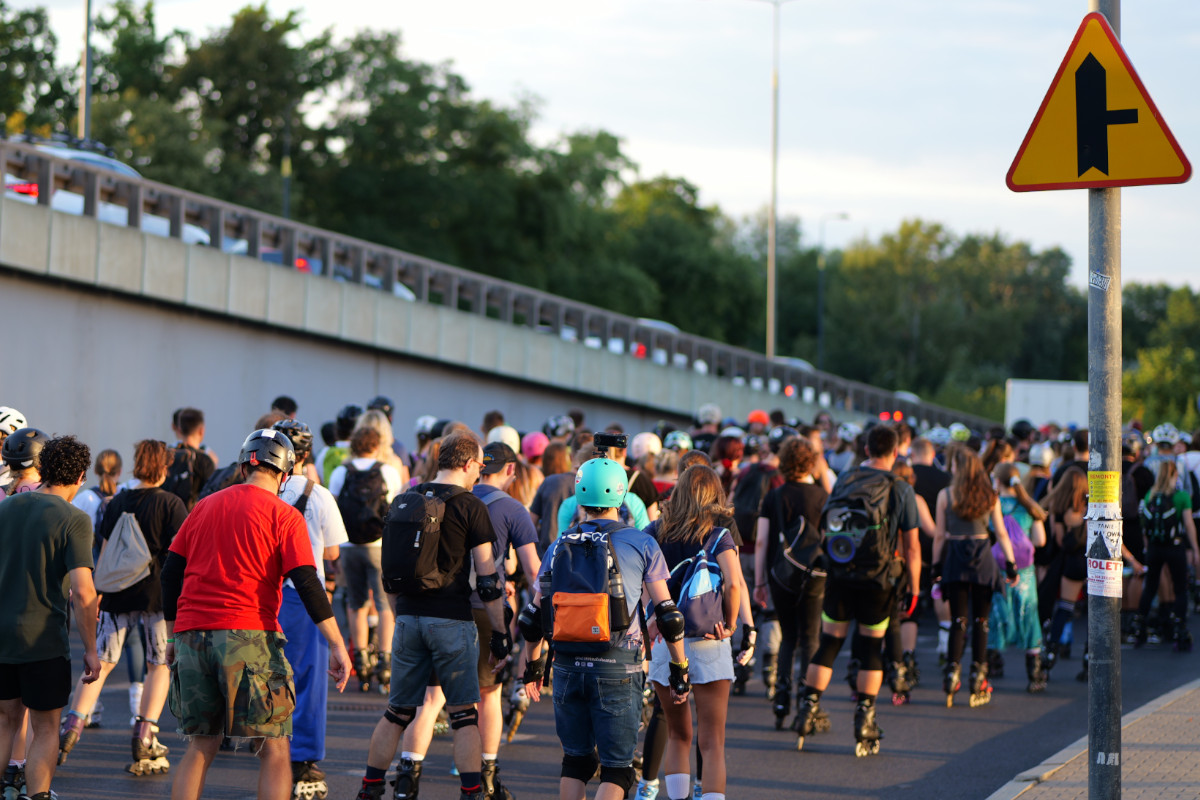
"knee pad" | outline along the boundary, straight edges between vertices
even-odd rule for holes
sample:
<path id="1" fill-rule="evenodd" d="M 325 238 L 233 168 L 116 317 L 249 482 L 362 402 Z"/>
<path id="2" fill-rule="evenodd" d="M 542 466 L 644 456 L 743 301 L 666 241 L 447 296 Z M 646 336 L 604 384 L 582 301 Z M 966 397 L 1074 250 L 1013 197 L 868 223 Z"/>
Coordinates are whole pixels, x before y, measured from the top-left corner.
<path id="1" fill-rule="evenodd" d="M 975 618 L 974 621 L 975 628 L 983 634 L 986 635 L 989 629 L 989 618 L 985 617 L 981 618 Z"/>
<path id="2" fill-rule="evenodd" d="M 587 784 L 595 774 L 599 761 L 594 752 L 584 756 L 576 756 L 564 754 L 562 761 L 561 777 L 575 779 Z"/>
<path id="3" fill-rule="evenodd" d="M 384 719 L 390 723 L 406 729 L 415 717 L 417 710 L 416 706 L 394 707 L 389 705 L 384 712 Z"/>
<path id="4" fill-rule="evenodd" d="M 859 661 L 861 671 L 881 671 L 883 667 L 883 661 L 881 651 L 882 639 L 867 637 L 856 631 L 852 639 L 852 656 Z"/>
<path id="5" fill-rule="evenodd" d="M 820 642 L 816 652 L 811 659 L 811 663 L 826 668 L 832 668 L 837 655 L 841 648 L 844 642 L 844 637 L 838 637 L 822 632 L 820 636 Z"/>
<path id="6" fill-rule="evenodd" d="M 609 783 L 617 786 L 621 788 L 624 795 L 628 795 L 629 790 L 635 784 L 635 772 L 632 766 L 620 768 L 601 766 L 600 771 L 600 779 L 601 783 Z"/>
<path id="7" fill-rule="evenodd" d="M 476 707 L 471 708 L 449 713 L 450 726 L 452 730 L 457 730 L 466 727 L 478 726 L 478 713 Z"/>
<path id="8" fill-rule="evenodd" d="M 967 627 L 967 621 L 965 617 L 954 617 L 951 622 L 951 631 L 956 630 L 965 634 Z"/>

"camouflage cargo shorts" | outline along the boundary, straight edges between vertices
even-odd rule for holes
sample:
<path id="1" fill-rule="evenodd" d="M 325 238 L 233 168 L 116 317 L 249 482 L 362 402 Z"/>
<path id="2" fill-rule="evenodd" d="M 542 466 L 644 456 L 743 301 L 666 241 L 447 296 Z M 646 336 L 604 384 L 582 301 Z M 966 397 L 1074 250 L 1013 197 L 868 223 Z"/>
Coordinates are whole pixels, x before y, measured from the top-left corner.
<path id="1" fill-rule="evenodd" d="M 284 654 L 285 637 L 281 633 L 245 630 L 195 630 L 175 633 L 175 661 L 171 668 L 169 707 L 179 721 L 179 733 L 186 735 L 275 738 L 292 735 L 292 713 L 295 707 L 295 693 L 291 668 Z"/>

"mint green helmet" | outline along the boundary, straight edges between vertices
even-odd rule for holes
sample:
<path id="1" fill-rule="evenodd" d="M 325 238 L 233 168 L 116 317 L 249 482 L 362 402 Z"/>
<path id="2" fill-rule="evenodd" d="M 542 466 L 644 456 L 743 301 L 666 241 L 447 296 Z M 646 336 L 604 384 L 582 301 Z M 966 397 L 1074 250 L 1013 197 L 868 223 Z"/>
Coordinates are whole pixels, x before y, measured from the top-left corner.
<path id="1" fill-rule="evenodd" d="M 575 496 L 579 507 L 616 508 L 622 505 L 627 489 L 628 480 L 625 470 L 616 462 L 607 458 L 593 458 L 582 465 L 577 472 L 575 484 Z"/>

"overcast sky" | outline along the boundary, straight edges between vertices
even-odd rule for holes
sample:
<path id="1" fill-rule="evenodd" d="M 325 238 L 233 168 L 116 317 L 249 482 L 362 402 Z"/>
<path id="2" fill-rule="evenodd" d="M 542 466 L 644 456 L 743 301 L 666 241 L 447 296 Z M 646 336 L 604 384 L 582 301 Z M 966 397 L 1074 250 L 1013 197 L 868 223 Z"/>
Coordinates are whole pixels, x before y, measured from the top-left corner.
<path id="1" fill-rule="evenodd" d="M 1005 186 L 1005 174 L 1088 7 L 1085 0 L 913 0 L 902 3 L 853 0 L 797 0 L 782 6 L 779 214 L 800 216 L 807 244 L 817 244 L 820 218 L 845 211 L 850 219 L 826 222 L 825 245 L 839 248 L 862 236 L 875 238 L 912 216 L 942 223 L 957 234 L 994 232 L 1041 247 L 1062 246 L 1074 259 L 1072 281 L 1083 286 L 1087 257 L 1087 190 L 1013 194 Z M 434 2 L 359 0 L 308 3 L 274 0 L 267 7 L 276 15 L 301 7 L 309 34 L 331 25 L 341 37 L 367 27 L 401 30 L 408 56 L 428 61 L 451 61 L 477 94 L 508 105 L 531 93 L 542 100 L 535 136 L 545 143 L 566 132 L 603 128 L 618 135 L 646 178 L 666 173 L 698 184 L 702 200 L 738 217 L 766 206 L 770 193 L 771 5 L 753 0 L 438 0 Z M 1200 109 L 1195 90 L 1200 62 L 1200 1 L 1161 0 L 1153 3 L 1125 3 L 1121 34 L 1125 50 L 1163 117 L 1193 163 L 1200 159 Z M 1190 184 L 1123 189 L 1123 274 L 1126 281 L 1200 285 L 1196 238 L 1200 223 L 1200 186 Z M 240 0 L 158 0 L 159 31 L 180 27 L 199 35 L 228 24 Z M 51 18 L 65 54 L 82 40 L 83 3 L 50 0 Z"/>

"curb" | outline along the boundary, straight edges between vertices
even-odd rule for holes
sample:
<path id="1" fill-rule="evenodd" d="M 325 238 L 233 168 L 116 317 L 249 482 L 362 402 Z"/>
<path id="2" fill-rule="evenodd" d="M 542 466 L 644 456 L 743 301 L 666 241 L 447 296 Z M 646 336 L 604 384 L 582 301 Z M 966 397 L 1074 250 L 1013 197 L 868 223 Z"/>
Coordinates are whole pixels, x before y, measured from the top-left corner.
<path id="1" fill-rule="evenodd" d="M 1040 764 L 1022 772 L 989 796 L 986 800 L 1013 800 L 1034 786 L 1049 779 L 1054 773 L 1074 759 L 1088 753 L 1088 737 L 1084 736 L 1048 758 Z M 1121 725 L 1122 729 L 1164 708 L 1187 694 L 1200 688 L 1200 679 L 1196 679 L 1161 696 L 1122 716 Z"/>

